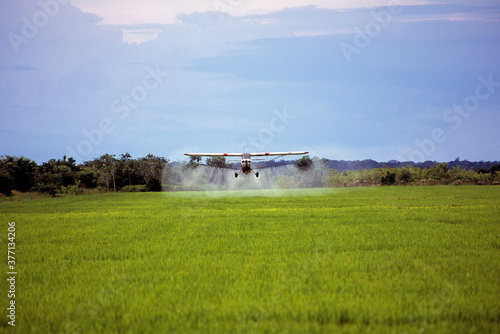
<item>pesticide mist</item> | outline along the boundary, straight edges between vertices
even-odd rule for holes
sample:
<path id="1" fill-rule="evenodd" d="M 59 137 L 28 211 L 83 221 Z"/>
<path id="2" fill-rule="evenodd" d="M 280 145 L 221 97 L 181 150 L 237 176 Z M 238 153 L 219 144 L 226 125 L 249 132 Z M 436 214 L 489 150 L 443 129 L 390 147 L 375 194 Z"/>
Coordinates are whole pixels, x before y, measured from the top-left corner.
<path id="1" fill-rule="evenodd" d="M 190 201 L 181 201 L 182 204 L 177 207 L 179 214 L 185 219 L 189 219 L 204 212 L 211 204 L 211 200 L 215 198 L 264 196 L 269 197 L 280 197 L 293 195 L 287 189 L 320 187 L 327 168 L 311 166 L 308 170 L 300 170 L 292 164 L 268 169 L 259 170 L 259 178 L 252 173 L 247 175 L 241 174 L 236 178 L 233 171 L 229 169 L 210 167 L 202 165 L 193 167 L 181 162 L 165 166 L 163 173 L 162 182 L 163 189 L 169 191 L 181 191 L 180 197 L 188 196 Z M 302 191 L 292 193 L 299 195 Z"/>
<path id="2" fill-rule="evenodd" d="M 178 164 L 166 166 L 164 170 L 162 179 L 163 189 L 171 191 L 195 191 L 212 192 L 238 190 L 273 190 L 265 193 L 279 195 L 279 190 L 297 188 L 302 188 L 321 187 L 323 184 L 322 180 L 325 172 L 325 168 L 313 165 L 306 170 L 300 170 L 293 164 L 281 166 L 273 168 L 259 170 L 259 178 L 252 173 L 246 175 L 242 173 L 236 178 L 233 171 L 229 169 L 205 166 L 201 165 L 194 167 L 178 163 Z"/>

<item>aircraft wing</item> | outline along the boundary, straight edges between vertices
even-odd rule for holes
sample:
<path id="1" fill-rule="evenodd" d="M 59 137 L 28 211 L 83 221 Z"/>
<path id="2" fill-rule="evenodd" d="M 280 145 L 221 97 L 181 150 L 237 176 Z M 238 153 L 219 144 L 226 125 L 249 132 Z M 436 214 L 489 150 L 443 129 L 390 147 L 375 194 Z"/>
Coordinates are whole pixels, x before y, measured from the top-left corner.
<path id="1" fill-rule="evenodd" d="M 294 155 L 302 155 L 307 154 L 310 152 L 302 151 L 291 151 L 289 152 L 270 152 L 254 153 L 250 153 L 251 156 L 275 156 Z"/>
<path id="2" fill-rule="evenodd" d="M 290 151 L 286 152 L 268 152 L 250 153 L 250 156 L 275 156 L 294 155 L 302 155 L 307 154 L 310 152 L 302 151 Z M 239 157 L 243 156 L 243 153 L 185 153 L 185 155 L 190 156 L 239 156 Z"/>
<path id="3" fill-rule="evenodd" d="M 242 156 L 242 153 L 185 153 L 185 155 L 190 156 L 227 156 Z"/>

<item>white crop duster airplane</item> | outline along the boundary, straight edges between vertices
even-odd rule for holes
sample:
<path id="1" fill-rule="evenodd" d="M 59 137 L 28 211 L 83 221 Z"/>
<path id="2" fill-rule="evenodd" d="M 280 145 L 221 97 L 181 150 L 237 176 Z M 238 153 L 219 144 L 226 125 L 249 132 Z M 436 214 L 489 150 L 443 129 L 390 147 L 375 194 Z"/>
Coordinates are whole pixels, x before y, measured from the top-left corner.
<path id="1" fill-rule="evenodd" d="M 276 152 L 254 153 L 184 153 L 188 156 L 199 157 L 205 157 L 203 156 L 212 157 L 218 156 L 225 157 L 241 157 L 241 170 L 246 176 L 250 173 L 254 173 L 258 177 L 260 172 L 255 172 L 252 168 L 252 157 L 259 156 L 275 156 L 277 157 L 265 162 L 268 162 L 274 160 L 282 156 L 289 155 L 303 155 L 309 153 L 305 151 L 293 151 L 289 152 Z M 238 177 L 239 172 L 235 172 L 235 177 Z M 254 168 L 258 168 L 260 166 Z"/>

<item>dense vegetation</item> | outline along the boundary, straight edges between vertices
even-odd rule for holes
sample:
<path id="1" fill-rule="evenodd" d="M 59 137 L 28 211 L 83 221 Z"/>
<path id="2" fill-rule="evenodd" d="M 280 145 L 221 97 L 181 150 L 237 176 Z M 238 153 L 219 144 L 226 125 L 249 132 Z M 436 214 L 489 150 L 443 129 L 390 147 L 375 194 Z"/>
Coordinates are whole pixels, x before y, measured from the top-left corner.
<path id="1" fill-rule="evenodd" d="M 181 180 L 186 171 L 200 167 L 201 158 L 193 158 L 188 162 L 183 161 L 171 162 L 163 157 L 158 157 L 150 154 L 145 157 L 134 159 L 127 152 L 118 158 L 114 155 L 107 154 L 78 165 L 73 158 L 52 159 L 39 165 L 26 157 L 0 156 L 0 193 L 9 197 L 12 193 L 33 191 L 52 195 L 61 194 L 80 194 L 96 191 L 102 192 L 115 191 L 133 192 L 139 191 L 183 190 L 190 189 Z M 391 161 L 385 164 L 377 163 L 372 160 L 356 161 L 334 161 L 306 156 L 296 161 L 282 161 L 272 162 L 270 166 L 290 163 L 297 168 L 285 168 L 279 174 L 274 173 L 276 187 L 285 188 L 316 187 L 349 187 L 379 185 L 401 185 L 468 184 L 500 184 L 500 164 L 496 162 L 472 162 L 456 160 L 448 163 L 404 163 Z M 217 168 L 228 168 L 232 165 L 223 158 L 208 158 L 205 164 Z M 221 178 L 214 180 L 204 178 L 198 182 L 213 183 L 221 183 Z"/>
<path id="2" fill-rule="evenodd" d="M 113 155 L 106 154 L 93 160 L 77 165 L 74 158 L 52 159 L 39 165 L 35 162 L 25 157 L 14 157 L 10 156 L 0 157 L 0 193 L 10 195 L 12 190 L 21 192 L 34 191 L 54 195 L 58 193 L 75 194 L 80 194 L 92 189 L 100 191 L 115 191 L 119 190 L 126 191 L 142 190 L 147 191 L 162 191 L 161 179 L 168 160 L 162 157 L 157 157 L 151 154 L 139 159 L 133 159 L 127 152 L 118 158 Z"/>
<path id="3" fill-rule="evenodd" d="M 16 256 L 18 263 L 16 331 L 20 333 L 361 333 L 497 333 L 500 326 L 500 188 L 492 186 L 425 187 L 385 187 L 209 192 L 119 193 L 0 203 L 0 221 L 16 221 Z M 7 331 L 7 316 L 0 319 L 0 332 Z M 6 246 L 8 233 L 0 233 L 0 242 Z M 1 291 L 9 291 L 5 278 L 0 285 Z"/>

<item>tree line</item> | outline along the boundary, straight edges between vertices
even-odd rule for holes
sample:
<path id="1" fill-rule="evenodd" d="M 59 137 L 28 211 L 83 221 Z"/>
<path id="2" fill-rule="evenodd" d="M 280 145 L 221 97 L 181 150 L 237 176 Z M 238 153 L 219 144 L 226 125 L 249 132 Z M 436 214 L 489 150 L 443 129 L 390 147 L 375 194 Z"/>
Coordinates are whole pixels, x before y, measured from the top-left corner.
<path id="1" fill-rule="evenodd" d="M 95 189 L 101 191 L 133 191 L 138 189 L 146 191 L 162 191 L 161 180 L 164 168 L 169 163 L 167 159 L 149 154 L 144 158 L 133 159 L 129 152 L 116 157 L 115 155 L 105 154 L 98 158 L 79 164 L 72 158 L 52 159 L 39 165 L 27 157 L 0 156 L 0 193 L 8 196 L 14 191 L 25 192 L 32 191 L 55 195 L 59 193 L 76 194 L 83 194 L 86 190 Z"/>
<path id="2" fill-rule="evenodd" d="M 447 163 L 409 163 L 396 167 L 384 163 L 382 167 L 351 169 L 342 169 L 341 165 L 349 164 L 350 168 L 359 162 L 351 162 L 341 161 L 341 164 L 332 164 L 332 160 L 315 158 L 311 159 L 307 155 L 295 163 L 299 172 L 290 172 L 277 176 L 277 182 L 280 187 L 284 188 L 307 187 L 352 187 L 406 185 L 492 185 L 500 185 L 500 163 L 478 163 L 484 167 L 473 169 L 462 168 L 456 165 L 457 160 Z"/>
<path id="3" fill-rule="evenodd" d="M 49 194 L 53 196 L 60 194 L 82 194 L 91 191 L 106 192 L 115 191 L 142 191 L 187 190 L 183 185 L 181 176 L 187 169 L 194 170 L 201 165 L 201 158 L 193 156 L 189 162 L 182 161 L 170 162 L 168 159 L 150 154 L 141 158 L 133 158 L 128 152 L 119 156 L 107 154 L 78 165 L 73 158 L 52 159 L 40 165 L 26 157 L 0 156 L 0 193 L 8 197 L 14 192 L 36 192 Z M 459 159 L 448 163 L 431 163 L 427 162 L 418 164 L 391 162 L 382 165 L 372 160 L 357 162 L 335 161 L 305 156 L 295 161 L 273 161 L 267 167 L 289 163 L 297 168 L 286 168 L 275 176 L 278 187 L 286 188 L 309 187 L 341 187 L 407 185 L 456 184 L 500 184 L 500 164 L 461 162 L 476 168 L 461 168 Z M 227 162 L 224 157 L 213 157 L 206 160 L 205 165 L 217 168 L 230 168 L 235 165 Z M 203 177 L 203 182 L 220 182 Z M 360 167 L 352 170 L 353 165 Z"/>

